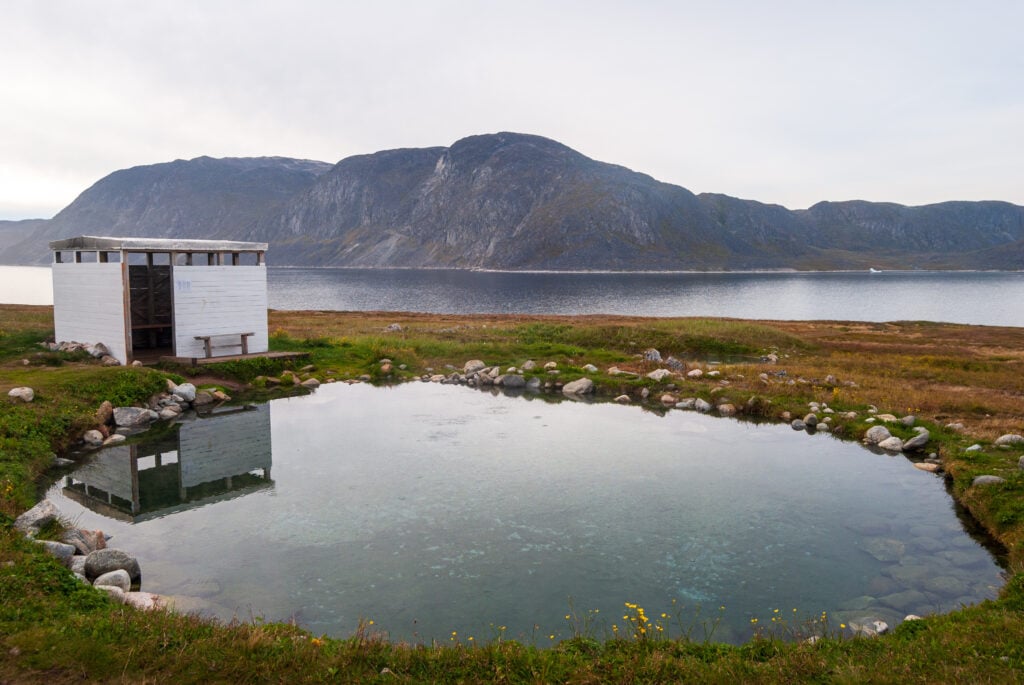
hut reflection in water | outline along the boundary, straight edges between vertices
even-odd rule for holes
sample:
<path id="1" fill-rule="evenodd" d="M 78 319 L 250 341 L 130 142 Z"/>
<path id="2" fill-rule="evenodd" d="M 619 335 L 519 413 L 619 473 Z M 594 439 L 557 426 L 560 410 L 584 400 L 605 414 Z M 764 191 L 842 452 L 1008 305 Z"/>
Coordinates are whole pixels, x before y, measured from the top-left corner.
<path id="1" fill-rule="evenodd" d="M 235 407 L 186 420 L 158 439 L 105 448 L 66 478 L 62 490 L 65 496 L 102 515 L 132 523 L 136 523 L 272 487 L 270 404 Z"/>

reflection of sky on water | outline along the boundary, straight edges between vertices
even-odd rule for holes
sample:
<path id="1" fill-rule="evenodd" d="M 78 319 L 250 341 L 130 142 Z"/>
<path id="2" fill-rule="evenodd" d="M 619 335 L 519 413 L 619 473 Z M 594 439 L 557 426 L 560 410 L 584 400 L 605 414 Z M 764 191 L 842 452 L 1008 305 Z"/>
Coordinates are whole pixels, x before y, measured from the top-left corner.
<path id="1" fill-rule="evenodd" d="M 274 620 L 294 617 L 314 632 L 345 635 L 367 616 L 398 639 L 445 639 L 451 630 L 487 637 L 490 623 L 508 626 L 511 635 L 530 635 L 534 624 L 565 637 L 564 617 L 570 597 L 578 611 L 597 609 L 612 619 L 626 600 L 660 613 L 674 601 L 687 606 L 728 607 L 718 638 L 739 641 L 749 636 L 749 619 L 784 606 L 814 616 L 824 610 L 849 618 L 864 608 L 892 623 L 906 614 L 947 610 L 994 595 L 1001 577 L 990 555 L 965 534 L 939 478 L 917 470 L 903 457 L 879 455 L 829 437 L 681 412 L 660 416 L 632 407 L 510 398 L 434 384 L 412 384 L 389 389 L 327 384 L 310 396 L 272 402 L 273 488 L 131 526 L 82 513 L 83 525 L 105 528 L 143 560 L 144 590 L 199 598 L 201 607 L 225 617 L 252 610 Z"/>

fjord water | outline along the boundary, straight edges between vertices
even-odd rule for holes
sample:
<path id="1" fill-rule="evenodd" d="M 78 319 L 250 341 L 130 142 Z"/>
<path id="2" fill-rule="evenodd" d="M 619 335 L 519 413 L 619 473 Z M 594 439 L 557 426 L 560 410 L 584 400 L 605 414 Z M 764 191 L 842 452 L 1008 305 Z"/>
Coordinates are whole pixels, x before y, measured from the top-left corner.
<path id="1" fill-rule="evenodd" d="M 833 625 L 871 615 L 895 624 L 907 613 L 943 612 L 995 596 L 1002 581 L 994 557 L 967 533 L 940 478 L 914 468 L 905 457 L 875 453 L 829 436 L 678 411 L 660 415 L 637 408 L 506 396 L 450 386 L 416 383 L 390 388 L 337 384 L 321 386 L 313 395 L 279 400 L 233 415 L 195 420 L 152 447 L 139 443 L 134 464 L 100 455 L 49 491 L 61 510 L 82 527 L 104 529 L 114 545 L 140 557 L 144 590 L 176 597 L 182 609 L 201 609 L 223 618 L 293 619 L 316 634 L 349 635 L 363 617 L 395 638 L 422 641 L 493 637 L 505 626 L 504 636 L 548 641 L 572 636 L 564 618 L 571 604 L 581 615 L 597 609 L 597 638 L 621 621 L 623 602 L 638 602 L 652 616 L 680 610 L 687 626 L 699 604 L 696 637 L 702 637 L 701 622 L 723 616 L 714 640 L 748 640 L 754 616 L 765 624 L 778 608 L 788 619 L 831 614 Z M 201 468 L 217 480 L 197 484 Z"/>
<path id="2" fill-rule="evenodd" d="M 759 319 L 884 321 L 922 320 L 985 325 L 1024 326 L 1024 272 L 937 272 L 689 273 L 528 273 L 428 270 L 305 268 L 268 268 L 268 298 L 271 309 L 373 310 L 448 313 L 616 314 L 644 316 L 716 316 Z M 0 303 L 52 304 L 52 286 L 48 267 L 0 267 Z"/>
<path id="3" fill-rule="evenodd" d="M 280 309 L 370 310 L 449 313 L 612 314 L 643 316 L 714 316 L 755 319 L 884 321 L 919 320 L 985 325 L 1024 326 L 1024 272 L 878 272 L 694 273 L 539 273 L 432 270 L 396 270 L 271 268 L 268 273 L 269 307 Z"/>

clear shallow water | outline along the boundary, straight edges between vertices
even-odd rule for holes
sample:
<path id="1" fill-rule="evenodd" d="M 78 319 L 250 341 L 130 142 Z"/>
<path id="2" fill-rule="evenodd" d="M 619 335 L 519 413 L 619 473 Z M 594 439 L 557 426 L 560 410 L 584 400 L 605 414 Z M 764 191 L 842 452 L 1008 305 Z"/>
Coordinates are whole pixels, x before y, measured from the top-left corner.
<path id="1" fill-rule="evenodd" d="M 485 640 L 502 624 L 510 636 L 571 636 L 564 620 L 570 598 L 578 611 L 600 610 L 598 636 L 621 616 L 623 602 L 637 602 L 653 616 L 677 603 L 713 615 L 726 606 L 716 639 L 739 642 L 750 637 L 750 617 L 767 620 L 776 608 L 805 617 L 829 611 L 836 621 L 876 615 L 893 624 L 907 614 L 946 611 L 996 595 L 1002 579 L 993 557 L 966 533 L 939 478 L 913 468 L 906 458 L 880 455 L 823 434 L 812 436 L 781 426 L 758 425 L 674 411 L 663 417 L 631 407 L 511 398 L 449 386 L 416 384 L 387 389 L 336 384 L 323 386 L 312 396 L 273 401 L 254 410 L 183 424 L 178 435 L 135 448 L 135 481 L 129 453 L 108 451 L 48 493 L 82 527 L 101 528 L 142 561 L 144 590 L 182 597 L 180 607 L 201 609 L 221 617 L 261 615 L 274 620 L 294 619 L 317 634 L 349 635 L 363 616 L 398 639 L 447 641 L 451 631 Z"/>
<path id="2" fill-rule="evenodd" d="M 429 270 L 310 269 L 272 267 L 268 269 L 268 296 L 271 309 L 371 310 L 452 313 L 622 314 L 648 316 L 717 316 L 764 319 L 885 321 L 924 320 L 986 325 L 1024 326 L 1024 272 L 884 272 L 880 273 L 634 274 L 505 273 Z M 52 289 L 48 267 L 0 267 L 0 303 L 52 304 Z"/>

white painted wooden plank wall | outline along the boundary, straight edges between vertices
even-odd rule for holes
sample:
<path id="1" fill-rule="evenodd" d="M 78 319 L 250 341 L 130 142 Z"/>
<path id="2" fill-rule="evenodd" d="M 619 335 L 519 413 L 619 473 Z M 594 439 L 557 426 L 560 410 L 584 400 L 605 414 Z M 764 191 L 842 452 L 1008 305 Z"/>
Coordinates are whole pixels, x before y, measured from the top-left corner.
<path id="1" fill-rule="evenodd" d="M 180 357 L 204 357 L 203 342 L 193 339 L 198 335 L 217 335 L 250 332 L 255 334 L 248 339 L 249 353 L 267 352 L 268 346 L 266 266 L 175 266 L 173 270 L 175 354 Z M 213 350 L 214 357 L 241 353 L 240 347 Z"/>
<path id="2" fill-rule="evenodd" d="M 102 342 L 122 364 L 127 364 L 122 268 L 120 263 L 72 263 L 52 263 L 55 335 L 57 342 L 72 341 L 93 343 Z"/>
<path id="3" fill-rule="evenodd" d="M 133 501 L 131 454 L 132 447 L 124 445 L 108 447 L 97 453 L 83 466 L 75 471 L 73 478 L 78 481 L 83 482 L 92 488 L 98 488 L 130 502 Z"/>
<path id="4" fill-rule="evenodd" d="M 264 404 L 250 410 L 208 419 L 199 419 L 181 424 L 179 436 L 179 457 L 181 486 L 188 487 L 246 473 L 255 469 L 267 469 L 271 467 L 271 437 L 270 404 Z"/>

